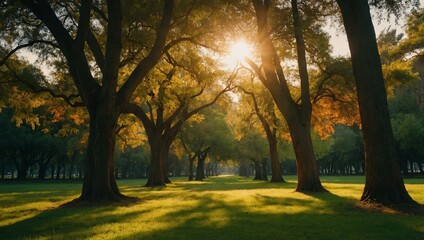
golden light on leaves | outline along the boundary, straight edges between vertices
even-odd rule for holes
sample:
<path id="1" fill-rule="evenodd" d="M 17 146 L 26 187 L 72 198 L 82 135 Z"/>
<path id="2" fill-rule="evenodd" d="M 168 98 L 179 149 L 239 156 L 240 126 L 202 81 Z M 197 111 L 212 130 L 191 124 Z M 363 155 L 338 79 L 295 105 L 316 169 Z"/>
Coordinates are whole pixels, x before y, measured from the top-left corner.
<path id="1" fill-rule="evenodd" d="M 50 112 L 53 116 L 52 117 L 52 121 L 53 123 L 61 121 L 65 120 L 64 119 L 63 115 L 65 112 L 66 111 L 62 108 L 61 108 L 55 107 L 57 108 L 52 108 L 50 111 Z"/>
<path id="2" fill-rule="evenodd" d="M 344 104 L 340 102 L 334 101 L 328 98 L 324 98 L 314 104 L 314 109 L 312 113 L 312 123 L 314 127 L 315 132 L 319 135 L 320 138 L 324 140 L 332 136 L 335 130 L 335 126 L 338 124 L 342 124 L 350 126 L 354 124 L 360 124 L 359 113 L 359 109 L 356 104 Z"/>
<path id="3" fill-rule="evenodd" d="M 137 96 L 136 98 L 135 96 L 134 102 L 135 104 L 139 104 L 143 102 L 141 101 L 143 101 L 141 97 Z"/>
<path id="4" fill-rule="evenodd" d="M 80 125 L 84 123 L 84 119 L 82 118 L 81 117 L 79 114 L 71 114 L 70 117 L 75 123 L 76 125 Z"/>

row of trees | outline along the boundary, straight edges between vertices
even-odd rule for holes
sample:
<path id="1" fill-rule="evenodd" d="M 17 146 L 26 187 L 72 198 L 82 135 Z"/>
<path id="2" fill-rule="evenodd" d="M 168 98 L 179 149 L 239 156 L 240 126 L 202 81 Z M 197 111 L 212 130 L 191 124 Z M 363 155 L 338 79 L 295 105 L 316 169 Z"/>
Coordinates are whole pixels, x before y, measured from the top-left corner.
<path id="1" fill-rule="evenodd" d="M 267 0 L 237 1 L 229 3 L 217 1 L 183 1 L 175 4 L 173 0 L 165 0 L 163 4 L 155 2 L 110 1 L 47 1 L 47 0 L 2 1 L 2 59 L 0 63 L 7 82 L 19 82 L 34 92 L 45 92 L 62 99 L 71 106 L 84 106 L 88 125 L 85 154 L 83 190 L 79 200 L 86 201 L 109 200 L 118 201 L 126 198 L 119 191 L 115 179 L 116 160 L 115 147 L 121 132 L 129 126 L 127 114 L 133 114 L 141 124 L 150 147 L 149 186 L 163 185 L 169 181 L 166 161 L 170 150 L 180 133 L 182 146 L 190 160 L 197 158 L 198 173 L 203 173 L 202 164 L 218 145 L 229 146 L 224 137 L 217 142 L 205 144 L 203 138 L 197 138 L 198 147 L 188 147 L 189 137 L 185 136 L 184 125 L 202 118 L 200 112 L 221 100 L 228 112 L 230 98 L 225 92 L 237 89 L 248 97 L 267 137 L 273 181 L 283 181 L 279 164 L 276 143 L 277 130 L 286 134 L 294 149 L 298 178 L 297 191 L 323 191 L 311 135 L 312 126 L 322 130 L 320 135 L 333 131 L 335 117 L 324 110 L 338 107 L 332 113 L 350 112 L 353 117 L 336 121 L 355 122 L 355 111 L 345 111 L 358 103 L 366 154 L 365 163 L 366 182 L 362 200 L 384 203 L 413 203 L 404 186 L 401 175 L 395 141 L 390 121 L 382 68 L 371 18 L 368 1 L 291 1 L 275 2 Z M 241 67 L 228 72 L 219 68 L 216 57 L 228 44 L 227 39 L 240 34 L 255 43 L 257 55 L 245 58 Z M 329 39 L 324 27 L 329 17 L 336 18 L 339 13 L 345 29 L 351 53 L 351 60 L 331 58 Z M 22 72 L 24 63 L 12 55 L 18 50 L 26 47 L 55 68 L 48 81 L 38 74 Z M 371 3 L 395 14 L 409 6 L 418 5 L 417 1 L 394 2 L 381 0 Z M 253 90 L 261 89 L 244 84 L 250 79 L 266 89 L 257 95 Z M 364 171 L 363 166 L 356 165 L 342 171 Z M 261 159 L 257 166 L 257 173 L 267 165 Z M 284 66 L 283 62 L 297 62 L 296 66 Z M 319 120 L 323 116 L 334 123 L 329 124 Z M 353 68 L 341 68 L 351 61 Z M 37 125 L 37 118 L 25 117 Z M 74 122 L 80 120 L 82 114 L 73 118 Z M 240 132 L 240 141 L 248 139 Z M 323 167 L 328 171 L 335 171 L 330 167 Z"/>
<path id="2" fill-rule="evenodd" d="M 86 136 L 80 132 L 64 136 L 62 123 L 55 123 L 55 127 L 50 126 L 48 131 L 45 125 L 52 124 L 47 121 L 42 122 L 33 129 L 25 123 L 18 127 L 11 122 L 12 110 L 4 109 L 0 116 L 2 126 L 0 150 L 1 157 L 0 162 L 2 179 L 9 178 L 21 180 L 28 178 L 48 179 L 70 179 L 75 178 L 82 179 L 84 175 L 83 171 Z M 191 126 L 186 126 L 173 147 L 165 163 L 167 168 L 166 176 L 194 176 L 194 173 L 204 173 L 196 175 L 196 180 L 202 180 L 205 176 L 216 175 L 218 171 L 217 166 L 220 161 L 229 157 L 234 146 L 231 133 L 222 114 L 215 109 L 205 112 L 210 121 L 206 122 L 193 122 Z M 115 168 L 115 175 L 119 178 L 148 178 L 151 159 L 149 146 L 146 142 L 144 133 L 139 132 L 136 137 L 120 132 L 117 149 L 117 160 Z M 134 131 L 129 125 L 125 131 Z M 189 168 L 189 158 L 193 165 Z M 197 166 L 198 170 L 192 169 Z"/>

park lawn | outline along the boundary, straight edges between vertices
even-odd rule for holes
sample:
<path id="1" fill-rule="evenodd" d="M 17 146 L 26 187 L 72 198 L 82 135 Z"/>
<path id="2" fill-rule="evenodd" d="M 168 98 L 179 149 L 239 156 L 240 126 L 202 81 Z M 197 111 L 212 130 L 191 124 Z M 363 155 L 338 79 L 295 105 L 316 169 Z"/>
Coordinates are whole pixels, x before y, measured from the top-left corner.
<path id="1" fill-rule="evenodd" d="M 179 239 L 319 239 L 424 239 L 424 217 L 397 213 L 365 211 L 354 206 L 362 193 L 364 178 L 360 176 L 338 177 L 321 177 L 324 186 L 331 193 L 305 194 L 294 192 L 296 181 L 295 176 L 286 177 L 287 183 L 268 183 L 235 176 L 223 176 L 210 178 L 203 182 L 189 182 L 182 178 L 173 179 L 173 184 L 160 188 L 151 188 L 141 187 L 146 180 L 118 180 L 121 191 L 126 195 L 140 198 L 141 202 L 128 206 L 72 207 L 59 207 L 79 196 L 82 183 L 72 182 L 0 183 L 0 239 Z M 424 205 L 424 179 L 405 179 L 406 186 L 412 197 L 420 203 Z"/>

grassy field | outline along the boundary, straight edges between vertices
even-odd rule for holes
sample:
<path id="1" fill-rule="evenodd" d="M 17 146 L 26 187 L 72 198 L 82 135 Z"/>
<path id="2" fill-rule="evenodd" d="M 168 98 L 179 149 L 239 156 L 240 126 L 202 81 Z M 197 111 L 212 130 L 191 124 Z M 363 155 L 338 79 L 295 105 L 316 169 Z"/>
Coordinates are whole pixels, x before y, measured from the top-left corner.
<path id="1" fill-rule="evenodd" d="M 81 183 L 0 183 L 0 239 L 164 239 L 171 240 L 182 239 L 186 240 L 197 239 L 326 239 L 424 239 L 424 216 L 364 211 L 354 206 L 363 191 L 363 177 L 322 177 L 323 184 L 331 192 L 308 195 L 294 192 L 296 181 L 295 177 L 285 177 L 288 182 L 280 184 L 255 181 L 250 179 L 233 176 L 224 176 L 207 179 L 203 182 L 189 182 L 184 179 L 172 179 L 174 183 L 164 188 L 143 188 L 144 180 L 122 180 L 118 182 L 123 193 L 129 196 L 139 197 L 141 202 L 131 206 L 75 207 L 59 207 L 79 196 Z M 424 205 L 424 179 L 406 179 L 406 187 L 415 200 Z"/>

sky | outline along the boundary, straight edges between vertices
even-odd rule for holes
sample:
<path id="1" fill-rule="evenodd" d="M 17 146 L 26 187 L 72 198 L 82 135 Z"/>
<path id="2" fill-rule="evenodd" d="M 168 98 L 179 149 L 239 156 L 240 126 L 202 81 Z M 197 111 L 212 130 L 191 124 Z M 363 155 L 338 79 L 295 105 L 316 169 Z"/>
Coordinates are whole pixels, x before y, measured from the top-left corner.
<path id="1" fill-rule="evenodd" d="M 330 24 L 329 27 L 330 35 L 331 37 L 330 42 L 333 46 L 333 55 L 338 56 L 349 56 L 349 51 L 347 38 L 345 33 Z M 392 29 L 396 28 L 398 33 L 402 33 L 406 20 L 407 16 L 403 16 L 403 17 L 399 19 L 397 24 L 393 16 L 391 19 L 378 21 L 374 12 L 373 20 L 376 36 L 378 36 L 380 32 L 389 27 Z M 424 7 L 424 0 L 420 0 L 421 7 Z M 404 14 L 407 15 L 409 14 Z"/>
<path id="2" fill-rule="evenodd" d="M 330 42 L 333 47 L 333 55 L 338 56 L 349 56 L 349 50 L 348 43 L 346 35 L 343 30 L 338 29 L 335 27 L 330 27 Z M 373 20 L 376 36 L 378 36 L 381 31 L 390 27 L 392 29 L 396 28 L 398 33 L 401 33 L 405 22 L 405 19 L 400 19 L 397 25 L 394 21 L 394 20 L 387 22 L 389 21 L 383 21 L 379 23 L 374 19 Z"/>

